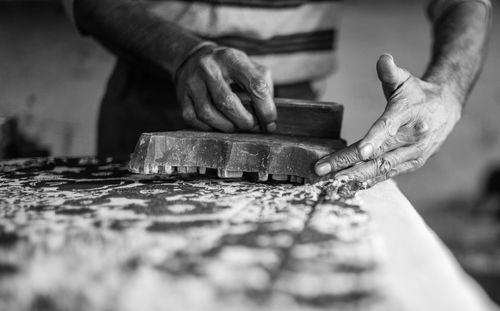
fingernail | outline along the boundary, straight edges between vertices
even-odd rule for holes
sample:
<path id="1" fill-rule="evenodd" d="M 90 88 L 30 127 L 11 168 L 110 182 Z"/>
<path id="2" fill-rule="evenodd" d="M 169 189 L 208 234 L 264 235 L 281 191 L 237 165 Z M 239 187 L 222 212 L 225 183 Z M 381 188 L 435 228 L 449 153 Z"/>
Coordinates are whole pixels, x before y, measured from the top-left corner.
<path id="1" fill-rule="evenodd" d="M 276 130 L 276 126 L 277 127 L 275 122 L 273 122 L 268 124 L 267 123 L 266 128 L 267 132 L 274 132 Z"/>
<path id="2" fill-rule="evenodd" d="M 367 143 L 366 145 L 360 147 L 360 154 L 362 158 L 362 160 L 366 160 L 369 159 L 373 152 L 373 147 L 371 143 Z"/>
<path id="3" fill-rule="evenodd" d="M 394 59 L 392 55 L 388 53 L 383 53 L 380 57 L 380 59 L 384 57 L 384 56 L 390 59 L 388 60 L 392 63 L 394 63 Z"/>
<path id="4" fill-rule="evenodd" d="M 331 172 L 332 170 L 330 163 L 326 162 L 322 162 L 324 163 L 320 163 L 315 166 L 315 171 L 317 175 L 322 176 L 327 174 Z"/>

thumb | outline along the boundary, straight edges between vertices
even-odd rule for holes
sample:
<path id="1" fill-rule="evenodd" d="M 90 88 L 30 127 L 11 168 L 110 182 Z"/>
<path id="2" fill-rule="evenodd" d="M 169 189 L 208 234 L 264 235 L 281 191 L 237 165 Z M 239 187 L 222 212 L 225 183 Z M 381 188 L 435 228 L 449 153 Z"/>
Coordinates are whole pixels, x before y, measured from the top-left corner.
<path id="1" fill-rule="evenodd" d="M 377 63 L 377 71 L 378 77 L 382 84 L 383 90 L 387 100 L 397 88 L 404 82 L 412 76 L 408 71 L 397 66 L 394 61 L 392 55 L 388 54 L 382 54 L 379 59 Z"/>

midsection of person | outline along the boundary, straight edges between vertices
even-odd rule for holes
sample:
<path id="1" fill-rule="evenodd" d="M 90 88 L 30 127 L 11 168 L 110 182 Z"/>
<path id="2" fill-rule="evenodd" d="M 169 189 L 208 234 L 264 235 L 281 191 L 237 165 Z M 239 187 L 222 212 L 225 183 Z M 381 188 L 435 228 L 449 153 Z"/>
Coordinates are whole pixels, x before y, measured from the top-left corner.
<path id="1" fill-rule="evenodd" d="M 156 16 L 187 29 L 202 39 L 213 42 L 221 46 L 230 47 L 243 51 L 255 62 L 270 70 L 274 87 L 274 95 L 278 97 L 289 97 L 307 99 L 313 99 L 319 96 L 317 85 L 333 72 L 336 66 L 335 57 L 336 41 L 341 5 L 339 1 L 314 1 L 292 0 L 269 1 L 261 0 L 208 0 L 204 1 L 146 1 L 147 9 Z M 99 120 L 98 151 L 100 155 L 128 154 L 132 151 L 137 139 L 142 132 L 155 131 L 177 130 L 188 126 L 183 120 L 175 85 L 171 76 L 149 71 L 140 65 L 123 59 L 119 59 L 108 84 L 107 91 L 102 103 Z"/>

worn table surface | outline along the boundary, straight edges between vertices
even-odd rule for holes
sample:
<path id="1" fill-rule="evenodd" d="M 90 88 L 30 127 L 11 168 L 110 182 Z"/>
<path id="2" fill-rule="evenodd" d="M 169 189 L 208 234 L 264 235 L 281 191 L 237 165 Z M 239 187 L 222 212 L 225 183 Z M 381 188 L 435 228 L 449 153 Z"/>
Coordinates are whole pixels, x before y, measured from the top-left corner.
<path id="1" fill-rule="evenodd" d="M 286 184 L 174 176 L 166 178 L 132 175 L 126 171 L 124 162 L 89 158 L 74 159 L 31 159 L 0 162 L 0 310 L 319 310 L 492 310 L 493 306 L 483 293 L 462 271 L 441 243 L 423 222 L 392 181 L 388 181 L 359 193 L 356 199 L 346 202 L 333 201 L 317 204 L 319 189 L 316 185 L 297 186 Z"/>

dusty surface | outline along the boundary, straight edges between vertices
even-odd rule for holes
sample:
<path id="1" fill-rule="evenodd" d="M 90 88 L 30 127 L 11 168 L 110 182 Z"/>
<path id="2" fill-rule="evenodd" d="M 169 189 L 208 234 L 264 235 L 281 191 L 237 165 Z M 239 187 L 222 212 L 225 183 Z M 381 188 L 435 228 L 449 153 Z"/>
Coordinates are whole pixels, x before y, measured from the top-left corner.
<path id="1" fill-rule="evenodd" d="M 76 310 L 234 310 L 258 308 L 275 310 L 321 308 L 344 308 L 348 310 L 387 310 L 393 303 L 384 298 L 382 277 L 378 268 L 383 248 L 369 228 L 369 215 L 359 206 L 340 202 L 317 204 L 319 188 L 311 186 L 295 186 L 290 184 L 237 182 L 206 179 L 157 178 L 128 174 L 123 163 L 85 159 L 62 160 L 6 161 L 0 168 L 0 302 L 3 310 L 28 310 L 33 309 Z"/>
<path id="2" fill-rule="evenodd" d="M 337 187 L 327 187 L 335 191 L 321 192 L 325 185 L 303 186 L 275 182 L 259 183 L 237 180 L 228 181 L 203 178 L 160 177 L 129 174 L 125 167 L 126 161 L 98 160 L 91 158 L 70 159 L 37 159 L 0 162 L 0 310 L 235 310 L 250 309 L 279 310 L 490 310 L 489 302 L 461 270 L 391 181 L 362 192 L 353 199 L 339 200 Z"/>
<path id="3" fill-rule="evenodd" d="M 58 9 L 53 5 L 8 1 L 0 7 L 0 41 L 10 43 L 0 50 L 0 114 L 20 115 L 22 128 L 33 138 L 50 148 L 53 155 L 85 155 L 94 153 L 98 104 L 114 58 L 89 39 L 80 37 Z M 500 65 L 500 6 L 494 4 L 494 16 L 489 54 L 483 72 L 469 101 L 463 118 L 441 152 L 418 171 L 399 178 L 399 186 L 417 209 L 426 212 L 424 216 L 444 240 L 471 241 L 482 237 L 485 233 L 477 233 L 477 228 L 484 228 L 483 222 L 489 223 L 488 239 L 492 242 L 476 257 L 477 243 L 460 242 L 460 255 L 468 252 L 470 258 L 478 258 L 472 266 L 470 259 L 461 261 L 469 269 L 480 270 L 487 277 L 492 277 L 491 288 L 498 293 L 500 274 L 491 262 L 497 262 L 496 257 L 491 255 L 498 247 L 497 225 L 486 215 L 479 225 L 468 213 L 464 216 L 455 213 L 462 205 L 454 203 L 457 196 L 467 201 L 476 196 L 486 173 L 494 165 L 500 164 L 500 121 L 500 90 L 497 85 Z M 345 12 L 340 31 L 339 54 L 339 71 L 329 80 L 324 100 L 343 103 L 345 112 L 342 134 L 350 143 L 359 139 L 383 110 L 385 104 L 376 74 L 375 63 L 380 53 L 391 52 L 400 64 L 416 74 L 421 74 L 427 64 L 430 48 L 430 29 L 424 14 L 424 1 L 403 0 L 370 1 L 366 0 L 345 1 Z M 449 221 L 458 218 L 457 223 Z M 462 230 L 466 226 L 472 230 Z"/>

